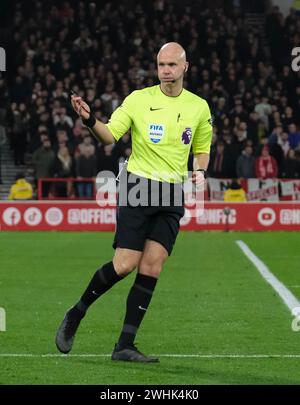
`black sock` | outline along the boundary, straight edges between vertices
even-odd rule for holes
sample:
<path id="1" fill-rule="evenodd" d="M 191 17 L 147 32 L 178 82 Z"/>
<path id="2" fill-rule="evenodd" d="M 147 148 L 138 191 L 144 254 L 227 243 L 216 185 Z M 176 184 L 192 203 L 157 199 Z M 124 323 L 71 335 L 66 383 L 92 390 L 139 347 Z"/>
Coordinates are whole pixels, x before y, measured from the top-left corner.
<path id="1" fill-rule="evenodd" d="M 105 264 L 102 268 L 97 270 L 91 280 L 87 288 L 83 294 L 80 300 L 76 305 L 77 309 L 84 313 L 85 313 L 88 307 L 102 295 L 107 291 L 116 283 L 122 279 L 116 272 L 112 262 L 108 262 L 110 263 Z"/>
<path id="2" fill-rule="evenodd" d="M 135 282 L 130 291 L 128 295 L 127 301 L 126 314 L 121 334 L 119 338 L 118 344 L 123 347 L 125 346 L 132 345 L 133 343 L 139 327 L 145 314 L 151 300 L 154 289 L 157 282 L 156 278 L 150 276 L 144 275 L 138 273 L 136 277 Z"/>

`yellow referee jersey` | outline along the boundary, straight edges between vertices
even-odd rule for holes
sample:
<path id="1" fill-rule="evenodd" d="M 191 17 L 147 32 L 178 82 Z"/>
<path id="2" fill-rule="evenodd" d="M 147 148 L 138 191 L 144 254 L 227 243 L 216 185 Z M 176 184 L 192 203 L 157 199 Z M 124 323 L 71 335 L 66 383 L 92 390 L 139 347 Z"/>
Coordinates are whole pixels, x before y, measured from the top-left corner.
<path id="1" fill-rule="evenodd" d="M 114 112 L 107 126 L 117 141 L 131 128 L 132 144 L 132 153 L 129 159 L 128 171 L 135 174 L 146 178 L 160 181 L 164 180 L 176 183 L 184 180 L 187 169 L 187 164 L 191 146 L 194 154 L 203 153 L 209 154 L 212 135 L 212 127 L 211 114 L 207 102 L 196 95 L 184 89 L 178 97 L 169 97 L 162 92 L 159 85 L 132 92 Z"/>

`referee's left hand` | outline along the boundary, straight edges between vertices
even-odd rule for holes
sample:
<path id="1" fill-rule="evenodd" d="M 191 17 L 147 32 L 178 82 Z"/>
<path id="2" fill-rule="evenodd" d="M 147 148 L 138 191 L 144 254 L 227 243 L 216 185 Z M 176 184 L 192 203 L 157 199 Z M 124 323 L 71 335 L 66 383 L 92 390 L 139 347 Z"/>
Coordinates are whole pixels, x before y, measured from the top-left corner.
<path id="1" fill-rule="evenodd" d="M 192 182 L 198 187 L 204 190 L 205 188 L 205 183 L 206 185 L 205 178 L 203 172 L 199 171 L 193 171 L 192 176 Z"/>

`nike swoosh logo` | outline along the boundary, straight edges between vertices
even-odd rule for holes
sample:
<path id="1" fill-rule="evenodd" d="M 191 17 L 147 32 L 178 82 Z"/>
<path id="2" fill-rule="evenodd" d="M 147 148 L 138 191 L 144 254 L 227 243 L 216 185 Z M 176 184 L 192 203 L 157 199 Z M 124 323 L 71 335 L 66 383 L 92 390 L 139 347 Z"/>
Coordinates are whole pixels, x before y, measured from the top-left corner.
<path id="1" fill-rule="evenodd" d="M 164 109 L 162 108 L 154 108 L 150 107 L 150 111 L 154 111 Z"/>
<path id="2" fill-rule="evenodd" d="M 148 310 L 147 309 L 142 307 L 143 306 L 139 306 L 138 308 L 144 311 Z"/>
<path id="3" fill-rule="evenodd" d="M 93 290 L 92 293 L 93 294 L 97 296 L 101 295 L 97 293 Z"/>

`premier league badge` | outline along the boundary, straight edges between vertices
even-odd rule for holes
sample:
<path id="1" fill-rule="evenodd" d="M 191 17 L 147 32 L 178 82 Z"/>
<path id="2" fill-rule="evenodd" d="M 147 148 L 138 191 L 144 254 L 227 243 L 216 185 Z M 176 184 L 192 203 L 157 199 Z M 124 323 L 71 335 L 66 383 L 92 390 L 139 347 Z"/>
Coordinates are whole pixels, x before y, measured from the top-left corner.
<path id="1" fill-rule="evenodd" d="M 184 144 L 187 145 L 190 143 L 192 136 L 192 132 L 191 128 L 185 128 L 184 132 L 182 134 L 181 139 Z"/>

